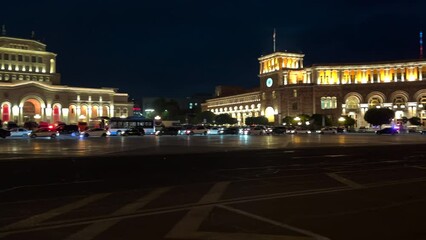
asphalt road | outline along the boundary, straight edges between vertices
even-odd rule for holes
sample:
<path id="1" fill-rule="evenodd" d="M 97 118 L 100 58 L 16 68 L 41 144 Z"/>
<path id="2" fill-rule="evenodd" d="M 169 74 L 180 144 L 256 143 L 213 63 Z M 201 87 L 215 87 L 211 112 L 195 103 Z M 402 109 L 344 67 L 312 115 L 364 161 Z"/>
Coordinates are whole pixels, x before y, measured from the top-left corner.
<path id="1" fill-rule="evenodd" d="M 16 149 L 27 149 L 25 153 L 6 152 L 15 159 L 2 158 L 0 162 L 1 176 L 0 209 L 0 238 L 11 239 L 234 239 L 426 239 L 426 190 L 426 151 L 423 136 L 415 135 L 387 136 L 357 135 L 313 136 L 221 136 L 161 137 L 146 136 L 141 138 L 73 139 L 48 140 L 44 139 L 5 139 L 0 149 L 8 145 L 16 145 Z M 52 147 L 48 154 L 29 152 L 35 146 Z M 63 148 L 81 149 L 79 154 L 60 153 Z"/>

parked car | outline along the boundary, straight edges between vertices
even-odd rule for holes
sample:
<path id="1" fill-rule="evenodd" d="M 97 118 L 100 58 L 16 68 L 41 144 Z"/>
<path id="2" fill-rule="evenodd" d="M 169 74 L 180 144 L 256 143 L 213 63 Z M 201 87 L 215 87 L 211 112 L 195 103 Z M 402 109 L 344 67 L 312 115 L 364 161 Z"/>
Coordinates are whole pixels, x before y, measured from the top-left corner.
<path id="1" fill-rule="evenodd" d="M 102 128 L 92 128 L 94 129 L 89 129 L 85 131 L 80 132 L 80 136 L 83 137 L 106 137 L 108 135 L 108 131 Z"/>
<path id="2" fill-rule="evenodd" d="M 31 138 L 42 137 L 49 137 L 53 139 L 59 136 L 59 132 L 55 130 L 48 128 L 39 128 L 31 133 L 30 136 Z"/>
<path id="3" fill-rule="evenodd" d="M 173 127 L 164 127 L 154 133 L 158 136 L 165 135 L 178 135 L 179 133 L 179 128 Z"/>
<path id="4" fill-rule="evenodd" d="M 237 127 L 230 127 L 228 128 L 222 128 L 219 130 L 219 134 L 224 135 L 235 135 L 239 134 L 240 129 Z"/>
<path id="5" fill-rule="evenodd" d="M 15 122 L 9 121 L 7 124 L 7 129 L 10 130 L 14 128 L 18 128 L 18 126 Z"/>
<path id="6" fill-rule="evenodd" d="M 66 135 L 68 134 L 74 136 L 78 136 L 80 132 L 79 131 L 79 127 L 76 125 L 57 125 L 59 126 L 55 129 L 62 135 Z"/>
<path id="7" fill-rule="evenodd" d="M 29 121 L 30 122 L 25 122 L 23 127 L 26 129 L 33 130 L 38 128 L 39 126 L 39 124 L 35 122 Z"/>
<path id="8" fill-rule="evenodd" d="M 29 130 L 24 128 L 14 128 L 10 130 L 10 136 L 13 137 L 27 137 L 31 135 L 32 131 L 33 130 Z"/>
<path id="9" fill-rule="evenodd" d="M 11 135 L 10 131 L 3 129 L 0 128 L 0 137 L 3 138 L 9 137 Z"/>
<path id="10" fill-rule="evenodd" d="M 377 129 L 376 134 L 380 135 L 383 134 L 389 134 L 393 135 L 398 134 L 398 130 L 392 127 L 387 127 L 380 130 L 378 130 Z"/>
<path id="11" fill-rule="evenodd" d="M 141 136 L 145 135 L 145 131 L 144 131 L 143 127 L 137 127 L 137 126 L 126 130 L 122 135 L 126 136 L 130 135 L 134 135 Z"/>
<path id="12" fill-rule="evenodd" d="M 191 131 L 192 128 L 193 130 L 193 126 L 191 125 L 186 125 L 182 126 L 179 130 L 178 135 L 186 135 L 190 133 Z"/>

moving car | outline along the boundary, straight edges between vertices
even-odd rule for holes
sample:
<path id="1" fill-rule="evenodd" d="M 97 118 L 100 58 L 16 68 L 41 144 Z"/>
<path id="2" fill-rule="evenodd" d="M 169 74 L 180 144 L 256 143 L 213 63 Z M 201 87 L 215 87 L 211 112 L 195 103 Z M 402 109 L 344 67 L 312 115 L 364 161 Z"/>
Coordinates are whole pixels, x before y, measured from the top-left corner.
<path id="1" fill-rule="evenodd" d="M 294 133 L 299 134 L 309 134 L 312 132 L 308 129 L 304 128 L 296 128 Z"/>
<path id="2" fill-rule="evenodd" d="M 234 135 L 239 134 L 239 128 L 237 127 L 230 127 L 228 128 L 222 128 L 219 130 L 219 134 L 226 135 Z"/>
<path id="3" fill-rule="evenodd" d="M 202 126 L 197 126 L 193 128 L 186 132 L 187 135 L 191 135 L 198 134 L 207 135 L 208 129 L 206 127 Z"/>
<path id="4" fill-rule="evenodd" d="M 215 135 L 219 134 L 219 132 L 221 128 L 219 127 L 212 127 L 208 130 L 208 134 L 211 135 Z"/>
<path id="5" fill-rule="evenodd" d="M 257 126 L 250 128 L 250 129 L 247 134 L 250 135 L 262 135 L 267 134 L 267 131 L 265 127 L 263 126 Z"/>
<path id="6" fill-rule="evenodd" d="M 166 135 L 178 135 L 179 131 L 179 129 L 175 127 L 166 127 L 162 128 L 163 129 L 157 131 L 156 134 L 157 136 Z"/>
<path id="7" fill-rule="evenodd" d="M 107 130 L 106 130 L 102 128 L 95 128 L 91 129 L 88 130 L 80 132 L 80 137 L 90 137 L 88 136 L 95 137 L 106 137 L 108 135 Z"/>
<path id="8" fill-rule="evenodd" d="M 13 137 L 27 137 L 31 135 L 32 131 L 33 130 L 29 130 L 24 128 L 14 128 L 10 130 L 10 136 Z"/>
<path id="9" fill-rule="evenodd" d="M 276 126 L 278 127 L 274 127 L 272 130 L 272 134 L 277 135 L 284 134 L 286 133 L 286 129 L 288 128 L 281 126 Z"/>
<path id="10" fill-rule="evenodd" d="M 134 135 L 141 136 L 145 135 L 145 131 L 144 131 L 143 127 L 133 127 L 131 128 L 126 130 L 122 135 L 126 136 L 130 135 Z"/>
<path id="11" fill-rule="evenodd" d="M 0 136 L 1 138 L 5 138 L 11 135 L 10 131 L 3 129 L 0 128 Z"/>
<path id="12" fill-rule="evenodd" d="M 398 130 L 392 127 L 387 127 L 380 130 L 378 130 L 377 129 L 376 134 L 380 135 L 383 134 L 389 134 L 393 135 L 398 134 Z"/>
<path id="13" fill-rule="evenodd" d="M 55 130 L 48 128 L 39 128 L 31 133 L 30 136 L 31 138 L 42 137 L 49 137 L 53 139 L 59 136 L 59 132 Z"/>
<path id="14" fill-rule="evenodd" d="M 324 127 L 326 128 L 322 128 L 320 132 L 320 134 L 337 134 L 337 132 L 338 132 L 336 128 L 330 127 Z"/>
<path id="15" fill-rule="evenodd" d="M 79 131 L 79 127 L 76 125 L 59 125 L 56 129 L 61 135 L 65 135 L 68 134 L 72 136 L 78 136 L 80 132 Z"/>

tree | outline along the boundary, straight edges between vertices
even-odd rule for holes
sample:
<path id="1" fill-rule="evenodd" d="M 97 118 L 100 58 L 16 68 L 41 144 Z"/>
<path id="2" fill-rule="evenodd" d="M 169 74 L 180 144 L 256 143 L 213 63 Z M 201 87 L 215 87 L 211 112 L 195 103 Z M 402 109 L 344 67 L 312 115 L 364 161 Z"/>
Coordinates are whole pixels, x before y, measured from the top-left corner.
<path id="1" fill-rule="evenodd" d="M 311 126 L 315 129 L 319 129 L 322 127 L 327 126 L 331 126 L 332 124 L 332 122 L 330 118 L 323 114 L 313 114 L 311 117 Z"/>
<path id="2" fill-rule="evenodd" d="M 198 123 L 204 123 L 213 124 L 216 116 L 213 112 L 209 111 L 204 111 L 197 114 L 196 113 L 195 122 Z"/>
<path id="3" fill-rule="evenodd" d="M 236 118 L 232 118 L 231 115 L 227 114 L 219 114 L 221 115 L 216 115 L 215 119 L 215 123 L 220 125 L 227 124 L 236 124 L 238 122 Z"/>
<path id="4" fill-rule="evenodd" d="M 293 125 L 294 121 L 294 117 L 288 116 L 284 117 L 282 120 L 283 124 L 288 125 Z"/>
<path id="5" fill-rule="evenodd" d="M 413 117 L 407 120 L 411 123 L 409 124 L 416 125 L 422 125 L 421 120 L 419 117 Z"/>
<path id="6" fill-rule="evenodd" d="M 348 116 L 343 116 L 344 119 L 343 124 L 343 125 L 347 127 L 351 127 L 351 126 L 355 125 L 356 121 L 352 118 Z"/>
<path id="7" fill-rule="evenodd" d="M 245 124 L 248 125 L 268 125 L 269 123 L 268 118 L 267 118 L 263 116 L 260 116 L 256 117 L 247 117 L 245 120 Z"/>
<path id="8" fill-rule="evenodd" d="M 394 111 L 390 109 L 386 108 L 371 108 L 365 113 L 364 118 L 367 122 L 373 125 L 377 125 L 388 124 L 391 122 L 395 115 Z"/>

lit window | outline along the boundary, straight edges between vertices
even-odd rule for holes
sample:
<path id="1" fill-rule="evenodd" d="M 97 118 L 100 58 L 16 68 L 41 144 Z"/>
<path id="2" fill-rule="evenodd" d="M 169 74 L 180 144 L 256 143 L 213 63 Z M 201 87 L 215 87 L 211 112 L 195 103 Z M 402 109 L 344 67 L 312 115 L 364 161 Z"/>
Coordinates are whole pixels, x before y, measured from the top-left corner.
<path id="1" fill-rule="evenodd" d="M 335 97 L 331 97 L 327 96 L 329 97 L 321 97 L 321 109 L 336 109 L 337 107 L 337 98 Z"/>

